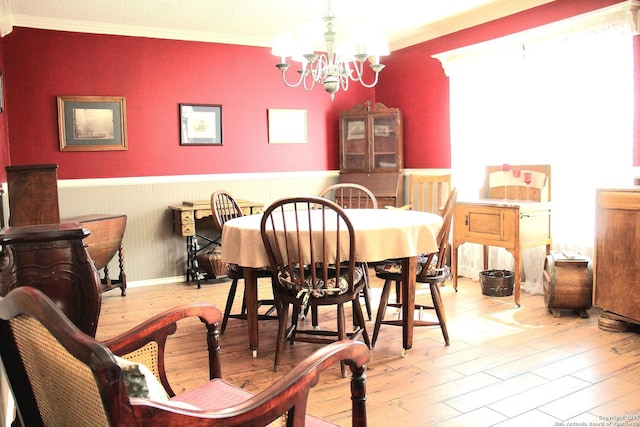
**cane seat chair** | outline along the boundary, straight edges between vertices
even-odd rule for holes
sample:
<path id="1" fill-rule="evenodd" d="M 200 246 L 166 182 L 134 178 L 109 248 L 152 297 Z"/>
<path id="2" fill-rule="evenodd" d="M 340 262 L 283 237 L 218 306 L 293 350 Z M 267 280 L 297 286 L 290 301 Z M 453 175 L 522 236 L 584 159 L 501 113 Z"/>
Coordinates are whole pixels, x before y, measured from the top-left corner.
<path id="1" fill-rule="evenodd" d="M 378 209 L 378 203 L 376 198 L 372 191 L 366 187 L 359 184 L 351 183 L 339 183 L 330 186 L 324 189 L 319 196 L 334 201 L 344 209 Z M 364 298 L 368 319 L 372 320 L 371 293 L 368 275 L 369 268 L 367 263 L 362 263 L 365 270 L 365 286 L 360 295 Z"/>
<path id="2" fill-rule="evenodd" d="M 353 226 L 343 209 L 332 201 L 318 197 L 281 198 L 266 209 L 261 220 L 261 233 L 274 278 L 274 296 L 278 309 L 279 323 L 274 362 L 274 370 L 278 369 L 281 355 L 285 341 L 302 341 L 316 343 L 327 343 L 348 338 L 355 339 L 361 337 L 368 346 L 369 339 L 358 295 L 364 287 L 364 273 L 362 265 L 355 262 L 355 235 Z M 337 311 L 337 330 L 321 330 L 317 328 L 299 329 L 299 313 L 303 313 L 308 305 L 313 312 L 320 306 L 335 306 Z M 346 331 L 344 304 L 351 303 L 354 329 L 349 335 Z M 287 327 L 290 306 L 293 306 L 291 326 Z M 342 373 L 346 373 L 343 366 Z"/>
<path id="3" fill-rule="evenodd" d="M 220 190 L 212 193 L 210 200 L 212 213 L 216 227 L 221 231 L 226 221 L 245 215 L 237 202 L 230 193 Z M 245 299 L 243 295 L 241 311 L 238 313 L 231 313 L 234 302 L 239 280 L 243 280 L 243 271 L 241 267 L 230 263 L 227 267 L 227 277 L 232 280 L 228 294 L 224 312 L 222 324 L 220 328 L 221 335 L 225 333 L 229 318 L 243 319 L 247 319 Z M 269 307 L 265 313 L 259 313 L 258 320 L 274 320 L 278 317 L 272 314 L 275 309 L 272 299 L 258 300 L 258 307 L 264 305 Z M 257 278 L 272 278 L 270 269 L 267 268 L 263 269 L 256 269 Z"/>
<path id="4" fill-rule="evenodd" d="M 352 422 L 354 426 L 366 425 L 366 394 L 364 373 L 369 356 L 368 347 L 359 342 L 343 341 L 317 351 L 258 395 L 254 395 L 221 379 L 221 370 L 217 326 L 221 319 L 221 313 L 215 306 L 203 303 L 180 306 L 160 314 L 117 337 L 101 343 L 77 329 L 48 297 L 35 288 L 21 287 L 12 291 L 4 298 L 0 298 L 0 355 L 13 393 L 16 399 L 18 420 L 23 426 L 201 426 L 330 425 L 323 420 L 306 414 L 306 403 L 310 389 L 319 381 L 320 373 L 329 366 L 343 360 L 351 369 Z M 205 326 L 210 380 L 198 387 L 176 395 L 167 381 L 164 358 L 167 339 L 177 330 L 177 322 L 188 317 L 199 318 Z M 152 360 L 147 369 L 139 363 L 143 360 Z"/>
<path id="5" fill-rule="evenodd" d="M 449 337 L 446 325 L 446 316 L 439 289 L 439 285 L 443 283 L 450 274 L 445 262 L 447 250 L 450 244 L 449 239 L 454 209 L 457 198 L 457 191 L 454 187 L 450 193 L 443 210 L 443 222 L 437 236 L 438 251 L 419 256 L 417 270 L 416 282 L 428 284 L 432 301 L 432 305 L 416 304 L 413 309 L 418 310 L 422 316 L 423 310 L 434 310 L 438 320 L 416 320 L 414 326 L 440 326 L 445 341 L 445 345 L 449 345 Z M 386 260 L 376 266 L 376 277 L 383 279 L 384 283 L 377 314 L 372 339 L 372 348 L 375 344 L 382 324 L 402 326 L 401 320 L 385 320 L 386 308 L 390 306 L 398 308 L 402 306 L 402 301 L 395 303 L 388 303 L 391 285 L 394 281 L 399 288 L 402 278 L 401 262 L 394 260 Z"/>

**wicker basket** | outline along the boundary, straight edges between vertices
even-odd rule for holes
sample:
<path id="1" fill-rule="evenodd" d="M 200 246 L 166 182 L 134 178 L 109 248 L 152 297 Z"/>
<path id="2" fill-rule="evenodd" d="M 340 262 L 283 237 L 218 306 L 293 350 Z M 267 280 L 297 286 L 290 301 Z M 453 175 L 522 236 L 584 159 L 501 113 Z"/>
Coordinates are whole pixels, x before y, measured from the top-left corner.
<path id="1" fill-rule="evenodd" d="M 208 252 L 199 254 L 197 257 L 199 265 L 213 278 L 217 278 L 226 276 L 228 271 L 228 267 L 227 263 L 222 262 L 221 257 L 221 252 L 219 248 L 216 248 L 212 251 Z"/>
<path id="2" fill-rule="evenodd" d="M 486 270 L 479 273 L 479 278 L 482 288 L 483 295 L 499 297 L 509 296 L 513 294 L 514 278 L 514 274 L 512 271 L 504 270 Z"/>

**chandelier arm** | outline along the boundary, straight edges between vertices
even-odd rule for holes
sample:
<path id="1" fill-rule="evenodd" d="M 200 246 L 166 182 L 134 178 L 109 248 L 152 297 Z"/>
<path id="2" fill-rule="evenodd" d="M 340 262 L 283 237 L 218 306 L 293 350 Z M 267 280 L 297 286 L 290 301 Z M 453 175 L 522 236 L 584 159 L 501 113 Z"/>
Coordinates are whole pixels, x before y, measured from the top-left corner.
<path id="1" fill-rule="evenodd" d="M 378 70 L 375 70 L 373 66 L 370 67 L 373 69 L 374 75 L 374 81 L 371 83 L 365 83 L 363 79 L 364 75 L 364 62 L 356 61 L 351 61 L 353 66 L 353 70 L 348 74 L 348 79 L 359 83 L 366 88 L 372 88 L 378 83 L 379 73 L 385 65 L 377 64 Z M 353 75 L 355 71 L 355 76 Z"/>
<path id="2" fill-rule="evenodd" d="M 326 78 L 329 65 L 329 61 L 327 56 L 325 53 L 321 53 L 317 58 L 317 59 L 314 63 L 315 67 L 311 67 L 312 77 L 315 82 L 321 82 Z"/>
<path id="3" fill-rule="evenodd" d="M 341 80 L 341 86 L 343 90 L 344 91 L 346 92 L 348 90 L 349 82 L 350 79 L 349 78 L 341 77 L 340 82 Z"/>
<path id="4" fill-rule="evenodd" d="M 310 90 L 315 86 L 315 82 L 316 81 L 312 81 L 311 87 L 307 88 L 306 77 L 311 74 L 313 74 L 313 63 L 306 62 L 301 70 L 297 71 L 300 75 L 300 76 L 297 82 L 293 83 L 288 82 L 286 76 L 287 72 L 291 65 L 287 63 L 275 65 L 280 69 L 282 73 L 282 77 L 284 84 L 288 87 L 295 88 L 303 84 L 304 90 Z M 313 80 L 313 75 L 311 79 Z"/>
<path id="5" fill-rule="evenodd" d="M 350 69 L 350 73 L 349 71 L 348 76 L 352 81 L 361 81 L 362 78 L 364 73 L 364 63 L 359 61 L 353 60 L 354 61 L 349 61 L 353 69 Z M 355 72 L 356 76 L 354 78 L 353 74 Z"/>
<path id="6" fill-rule="evenodd" d="M 374 81 L 370 84 L 365 83 L 362 79 L 362 75 L 359 80 L 360 84 L 366 88 L 372 88 L 378 83 L 378 79 L 379 73 L 377 72 L 375 72 L 375 77 Z"/>
<path id="7" fill-rule="evenodd" d="M 286 78 L 286 71 L 282 71 L 282 79 L 285 85 L 291 88 L 295 88 L 301 85 L 304 79 L 304 73 L 301 73 L 300 78 L 296 83 L 289 83 Z"/>
<path id="8" fill-rule="evenodd" d="M 308 75 L 311 73 L 307 73 L 302 81 L 303 83 L 303 87 L 306 91 L 310 91 L 315 87 L 316 81 L 317 80 L 312 77 L 311 79 L 311 83 L 310 86 L 308 85 L 306 77 L 307 74 Z"/>

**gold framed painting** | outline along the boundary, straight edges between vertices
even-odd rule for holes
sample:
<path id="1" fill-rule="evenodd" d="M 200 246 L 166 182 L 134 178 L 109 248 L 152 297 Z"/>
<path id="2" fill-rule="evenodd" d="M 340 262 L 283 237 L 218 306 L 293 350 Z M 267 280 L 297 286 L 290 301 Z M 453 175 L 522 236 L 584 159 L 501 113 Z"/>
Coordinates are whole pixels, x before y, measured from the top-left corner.
<path id="1" fill-rule="evenodd" d="M 60 144 L 60 151 L 102 151 L 127 150 L 126 117 L 126 106 L 124 97 L 99 96 L 57 96 L 58 110 L 58 120 Z"/>

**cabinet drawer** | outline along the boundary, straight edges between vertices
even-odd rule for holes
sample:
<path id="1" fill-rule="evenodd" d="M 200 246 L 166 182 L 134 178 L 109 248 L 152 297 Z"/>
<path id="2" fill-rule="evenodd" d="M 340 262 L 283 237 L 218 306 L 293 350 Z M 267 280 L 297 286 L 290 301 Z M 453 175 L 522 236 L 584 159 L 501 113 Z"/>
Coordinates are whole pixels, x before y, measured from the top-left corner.
<path id="1" fill-rule="evenodd" d="M 195 234 L 195 224 L 185 224 L 175 223 L 174 221 L 174 233 L 178 234 L 182 236 L 194 236 Z"/>
<path id="2" fill-rule="evenodd" d="M 180 216 L 179 221 L 184 224 L 189 223 L 194 223 L 194 218 L 193 211 L 180 211 Z"/>
<path id="3" fill-rule="evenodd" d="M 515 237 L 518 225 L 517 210 L 508 207 L 492 206 L 469 206 L 462 204 L 456 206 L 454 214 L 454 237 L 456 241 L 460 241 L 480 243 L 487 245 L 495 245 L 509 248 L 514 245 Z"/>

